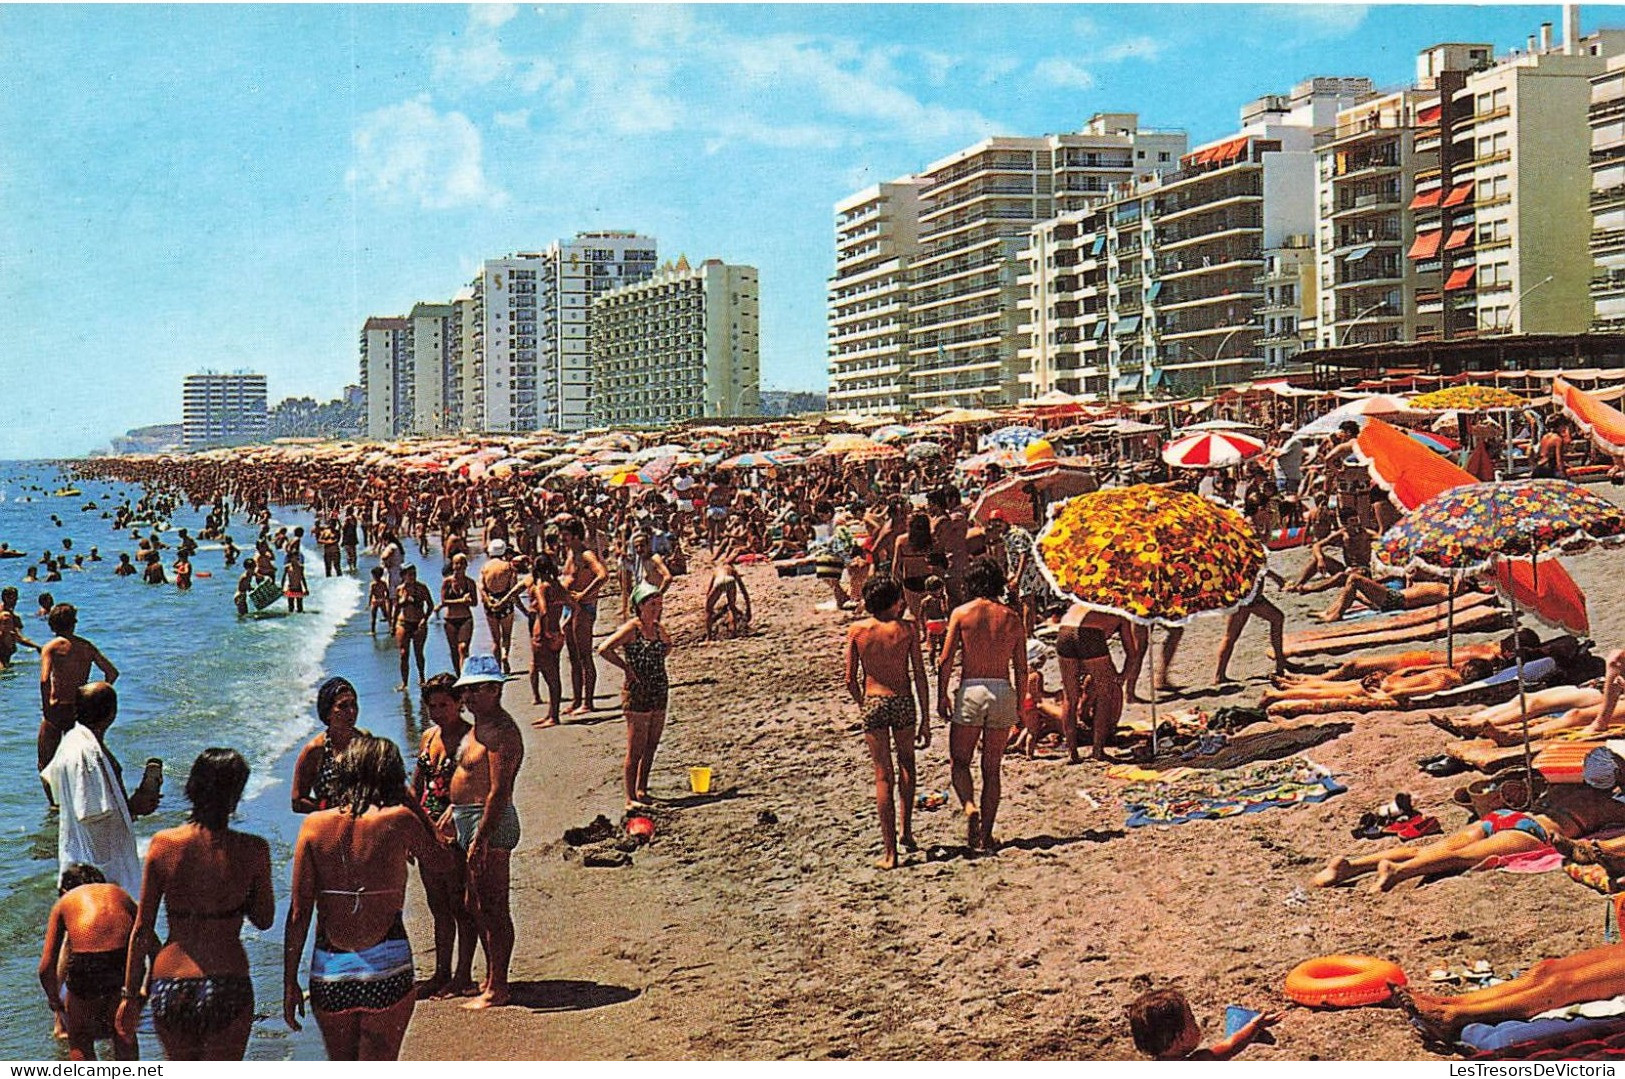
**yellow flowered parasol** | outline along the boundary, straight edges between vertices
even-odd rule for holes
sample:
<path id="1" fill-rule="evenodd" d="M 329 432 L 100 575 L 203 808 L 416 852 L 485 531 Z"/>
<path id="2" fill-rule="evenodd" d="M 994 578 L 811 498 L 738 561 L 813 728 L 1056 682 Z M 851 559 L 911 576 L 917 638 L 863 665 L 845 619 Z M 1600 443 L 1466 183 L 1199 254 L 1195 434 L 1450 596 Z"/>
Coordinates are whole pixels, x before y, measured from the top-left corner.
<path id="1" fill-rule="evenodd" d="M 1420 395 L 1411 400 L 1410 405 L 1413 409 L 1432 411 L 1456 410 L 1461 411 L 1476 411 L 1524 408 L 1528 403 L 1525 399 L 1503 388 L 1470 384 L 1445 388 Z"/>
<path id="2" fill-rule="evenodd" d="M 1251 602 L 1259 593 L 1267 567 L 1266 551 L 1240 514 L 1191 494 L 1143 484 L 1083 494 L 1050 508 L 1050 519 L 1036 541 L 1042 570 L 1055 589 L 1093 609 L 1116 614 L 1148 627 L 1183 625 L 1198 615 L 1225 613 Z M 1152 749 L 1156 752 L 1156 672 L 1152 670 Z"/>

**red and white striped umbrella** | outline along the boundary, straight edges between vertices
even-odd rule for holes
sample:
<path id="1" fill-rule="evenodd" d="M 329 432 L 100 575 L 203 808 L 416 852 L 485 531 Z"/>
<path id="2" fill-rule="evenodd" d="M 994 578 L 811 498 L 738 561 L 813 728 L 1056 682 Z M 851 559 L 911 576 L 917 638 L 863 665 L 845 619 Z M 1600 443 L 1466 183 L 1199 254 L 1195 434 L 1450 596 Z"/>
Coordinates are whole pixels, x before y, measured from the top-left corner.
<path id="1" fill-rule="evenodd" d="M 1263 451 L 1264 443 L 1259 439 L 1234 431 L 1210 430 L 1186 436 L 1167 444 L 1162 451 L 1162 459 L 1171 466 L 1183 468 L 1216 468 L 1234 465 Z"/>

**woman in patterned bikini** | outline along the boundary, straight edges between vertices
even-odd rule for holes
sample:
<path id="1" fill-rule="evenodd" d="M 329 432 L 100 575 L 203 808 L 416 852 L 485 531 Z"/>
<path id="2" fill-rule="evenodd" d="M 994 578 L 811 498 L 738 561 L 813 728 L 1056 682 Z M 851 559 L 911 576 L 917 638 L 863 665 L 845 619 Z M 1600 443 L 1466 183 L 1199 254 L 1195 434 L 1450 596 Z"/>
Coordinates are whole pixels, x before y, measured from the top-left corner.
<path id="1" fill-rule="evenodd" d="M 409 855 L 431 872 L 446 873 L 452 861 L 442 842 L 405 803 L 406 775 L 400 752 L 392 741 L 358 733 L 338 759 L 339 807 L 312 813 L 303 824 L 294 852 L 292 892 L 284 942 L 284 1018 L 291 1029 L 302 1029 L 296 1015 L 304 1015 L 304 995 L 299 980 L 300 961 L 314 915 L 316 930 L 310 970 L 310 1004 L 331 1060 L 395 1060 L 415 1005 L 413 958 L 402 918 Z"/>
<path id="2" fill-rule="evenodd" d="M 249 776 L 249 765 L 234 749 L 206 749 L 192 766 L 185 793 L 193 808 L 187 824 L 157 833 L 151 841 L 145 864 L 140 905 L 130 943 L 121 1002 L 115 1021 L 120 1037 L 134 1039 L 143 999 L 149 997 L 155 1028 L 169 1060 L 240 1060 L 244 1056 L 254 1016 L 253 987 L 240 933 L 245 916 L 257 929 L 269 929 L 275 914 L 268 843 L 262 838 L 228 828 Z M 166 904 L 170 938 L 160 946 L 155 927 L 159 905 Z M 152 959 L 150 988 L 143 993 L 149 955 Z"/>

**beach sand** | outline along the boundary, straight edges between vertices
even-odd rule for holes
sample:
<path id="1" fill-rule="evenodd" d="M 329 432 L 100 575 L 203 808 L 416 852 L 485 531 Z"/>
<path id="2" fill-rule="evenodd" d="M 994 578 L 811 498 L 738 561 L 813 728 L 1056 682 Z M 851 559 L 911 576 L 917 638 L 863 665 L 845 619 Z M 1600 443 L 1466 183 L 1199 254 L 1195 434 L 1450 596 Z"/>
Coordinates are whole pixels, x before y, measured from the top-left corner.
<path id="1" fill-rule="evenodd" d="M 841 641 L 849 615 L 812 609 L 827 593 L 810 577 L 779 579 L 769 567 L 745 568 L 758 616 L 752 638 L 715 644 L 700 641 L 699 607 L 708 575 L 701 556 L 666 605 L 675 639 L 671 720 L 654 769 L 658 835 L 626 868 L 588 868 L 568 857 L 561 833 L 602 813 L 618 821 L 624 726 L 614 711 L 591 723 L 536 731 L 527 684 L 511 681 L 505 701 L 526 730 L 527 756 L 516 796 L 526 835 L 514 859 L 514 1006 L 473 1014 L 446 1000 L 419 1004 L 403 1057 L 512 1059 L 857 1058 L 921 1059 L 1134 1058 L 1123 1006 L 1147 988 L 1181 986 L 1210 1038 L 1220 1036 L 1226 1004 L 1280 1009 L 1282 979 L 1300 960 L 1335 952 L 1390 957 L 1423 983 L 1429 970 L 1487 959 L 1503 977 L 1538 960 L 1603 943 L 1604 899 L 1559 874 L 1473 873 L 1373 896 L 1366 883 L 1320 891 L 1308 882 L 1330 854 L 1382 847 L 1348 835 L 1361 813 L 1406 790 L 1450 832 L 1467 821 L 1448 795 L 1476 774 L 1437 780 L 1420 773 L 1414 760 L 1441 751 L 1448 737 L 1415 712 L 1314 717 L 1296 724 L 1327 740 L 1306 750 L 1350 788 L 1325 802 L 1173 827 L 1129 828 L 1100 765 L 1007 758 L 998 856 L 927 862 L 924 848 L 963 842 L 952 807 L 916 816 L 921 851 L 892 873 L 872 868 L 879 849 L 871 768 L 840 678 Z M 1394 1008 L 1285 1012 L 1272 1045 L 1249 1048 L 1247 1059 L 1432 1059 Z M 1596 552 L 1567 560 L 1588 595 L 1599 650 L 1625 643 L 1625 610 L 1607 600 L 1621 555 Z M 1206 617 L 1188 632 L 1171 671 L 1175 684 L 1206 688 L 1225 620 Z M 1270 669 L 1263 624 L 1250 623 L 1231 668 L 1244 687 L 1200 704 L 1254 703 Z M 920 790 L 948 789 L 946 738 L 938 720 L 932 747 L 921 754 Z M 410 923 L 425 977 L 430 923 L 415 885 Z M 1280 596 L 1294 630 L 1330 598 Z M 710 798 L 687 793 L 688 766 L 716 769 Z M 1278 570 L 1296 571 L 1302 552 L 1273 556 Z M 601 704 L 619 687 L 601 675 Z M 609 603 L 598 632 L 613 628 Z"/>

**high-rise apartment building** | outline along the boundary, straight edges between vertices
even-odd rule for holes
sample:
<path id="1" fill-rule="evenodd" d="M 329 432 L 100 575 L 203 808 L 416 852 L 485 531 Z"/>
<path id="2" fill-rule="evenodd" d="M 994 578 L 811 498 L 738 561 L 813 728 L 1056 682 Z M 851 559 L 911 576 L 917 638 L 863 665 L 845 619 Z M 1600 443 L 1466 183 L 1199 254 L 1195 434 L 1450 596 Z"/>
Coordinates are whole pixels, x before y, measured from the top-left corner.
<path id="1" fill-rule="evenodd" d="M 266 375 L 240 372 L 225 374 L 206 372 L 186 376 L 183 381 L 182 445 L 188 450 L 243 444 L 263 438 L 267 428 L 267 398 Z"/>
<path id="2" fill-rule="evenodd" d="M 646 279 L 602 292 L 592 304 L 589 343 L 593 381 L 590 417 L 593 426 L 656 426 L 700 418 L 760 415 L 758 314 L 759 293 L 757 269 L 710 259 L 693 268 L 682 258 Z"/>
<path id="3" fill-rule="evenodd" d="M 1591 145 L 1590 153 L 1592 229 L 1589 248 L 1594 261 L 1591 291 L 1594 303 L 1593 328 L 1608 332 L 1625 332 L 1625 56 L 1609 59 L 1605 72 L 1592 80 L 1590 111 Z"/>
<path id="4" fill-rule="evenodd" d="M 473 288 L 466 286 L 460 289 L 450 304 L 451 312 L 447 322 L 449 337 L 448 352 L 451 371 L 447 381 L 446 426 L 450 431 L 468 432 L 482 429 L 482 400 L 474 345 L 477 331 Z"/>
<path id="5" fill-rule="evenodd" d="M 1262 293 L 1256 310 L 1261 333 L 1254 341 L 1261 354 L 1265 371 L 1277 371 L 1289 365 L 1298 353 L 1314 346 L 1317 315 L 1318 273 L 1314 237 L 1306 234 L 1287 237 L 1284 245 L 1264 250 L 1264 268 L 1255 281 Z"/>
<path id="6" fill-rule="evenodd" d="M 558 241 L 540 253 L 523 253 L 486 262 L 473 285 L 475 365 L 479 372 L 481 429 L 496 432 L 526 432 L 545 427 L 560 430 L 579 430 L 588 425 L 591 377 L 587 347 L 588 320 L 591 301 L 609 289 L 646 278 L 655 270 L 656 240 L 631 232 L 582 232 L 570 241 Z"/>
<path id="7" fill-rule="evenodd" d="M 448 402 L 453 396 L 452 387 L 456 373 L 452 350 L 452 304 L 417 303 L 407 317 L 413 391 L 408 434 L 428 435 L 445 433 L 454 429 L 449 422 Z"/>
<path id="8" fill-rule="evenodd" d="M 410 347 L 411 333 L 409 320 L 405 318 L 373 316 L 365 321 L 359 339 L 360 367 L 360 383 L 366 402 L 364 431 L 368 438 L 387 439 L 406 433 L 413 418 L 414 376 Z"/>
<path id="9" fill-rule="evenodd" d="M 909 409 L 913 360 L 910 350 L 908 272 L 917 250 L 920 181 L 907 177 L 867 188 L 836 204 L 835 270 L 828 289 L 829 409 L 865 414 Z"/>
<path id="10" fill-rule="evenodd" d="M 993 137 L 957 152 L 894 184 L 909 187 L 918 204 L 914 219 L 914 250 L 900 270 L 907 278 L 909 404 L 916 408 L 942 404 L 999 404 L 1016 402 L 1024 393 L 1022 348 L 1029 343 L 1018 327 L 1018 256 L 1032 227 L 1061 213 L 1079 210 L 1103 200 L 1114 185 L 1145 171 L 1173 167 L 1186 145 L 1185 133 L 1141 128 L 1134 114 L 1096 114 L 1081 132 L 1037 137 Z M 883 187 L 872 195 L 863 191 L 842 202 L 837 210 L 838 242 L 857 248 L 864 238 L 851 236 L 867 224 L 843 219 L 880 198 L 897 208 L 903 198 Z M 842 268 L 838 266 L 831 292 L 831 317 L 845 308 Z M 848 369 L 832 359 L 832 371 Z M 832 393 L 841 389 L 832 377 Z M 833 342 L 840 327 L 831 326 Z M 893 244 L 901 248 L 903 232 Z"/>

